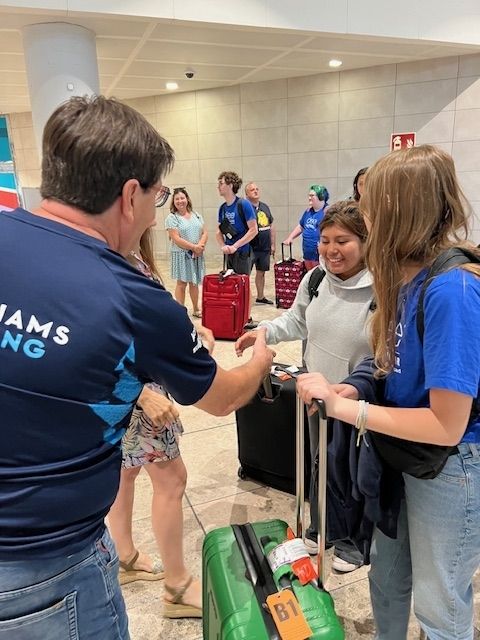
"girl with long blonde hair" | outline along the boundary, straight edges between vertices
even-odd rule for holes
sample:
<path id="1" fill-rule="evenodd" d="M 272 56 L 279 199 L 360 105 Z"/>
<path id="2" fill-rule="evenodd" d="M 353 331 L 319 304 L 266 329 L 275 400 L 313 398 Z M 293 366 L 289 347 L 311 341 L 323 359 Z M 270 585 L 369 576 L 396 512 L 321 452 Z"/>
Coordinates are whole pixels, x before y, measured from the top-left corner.
<path id="1" fill-rule="evenodd" d="M 365 192 L 359 204 L 369 231 L 365 259 L 373 276 L 377 308 L 371 326 L 376 380 L 384 385 L 383 406 L 370 406 L 358 399 L 361 386 L 355 387 L 355 372 L 348 381 L 353 384 L 331 385 L 319 374 L 306 374 L 299 379 L 298 391 L 307 404 L 315 398 L 324 399 L 328 415 L 369 430 L 383 463 L 395 468 L 396 461 L 386 456 L 381 444 L 385 436 L 392 436 L 389 444 L 409 451 L 441 449 L 443 468 L 424 478 L 405 463 L 398 477 L 405 490 L 397 525 L 397 539 L 390 539 L 376 528 L 371 553 L 370 589 L 378 640 L 406 640 L 412 594 L 415 614 L 429 640 L 471 640 L 473 636 L 473 599 L 472 578 L 480 563 L 480 328 L 480 254 L 468 240 L 467 204 L 459 186 L 452 157 L 437 147 L 427 145 L 394 152 L 376 162 L 366 173 Z M 466 249 L 469 262 L 438 273 L 424 288 L 426 277 L 432 264 L 455 246 Z M 423 312 L 423 329 L 420 333 L 417 313 Z"/>

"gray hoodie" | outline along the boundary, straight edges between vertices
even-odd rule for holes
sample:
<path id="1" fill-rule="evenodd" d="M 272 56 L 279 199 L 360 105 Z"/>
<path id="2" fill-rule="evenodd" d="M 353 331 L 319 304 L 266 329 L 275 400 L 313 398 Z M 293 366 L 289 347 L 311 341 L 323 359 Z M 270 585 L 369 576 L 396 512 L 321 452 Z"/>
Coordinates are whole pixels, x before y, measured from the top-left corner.
<path id="1" fill-rule="evenodd" d="M 348 279 L 342 280 L 328 271 L 318 288 L 318 295 L 309 302 L 308 283 L 313 271 L 309 271 L 302 280 L 292 307 L 274 320 L 260 322 L 259 326 L 267 328 L 267 344 L 275 344 L 282 341 L 307 339 L 305 362 L 309 371 L 322 373 L 332 383 L 340 382 L 349 375 L 356 365 L 365 357 L 372 354 L 366 326 L 373 294 L 372 275 L 365 269 Z"/>

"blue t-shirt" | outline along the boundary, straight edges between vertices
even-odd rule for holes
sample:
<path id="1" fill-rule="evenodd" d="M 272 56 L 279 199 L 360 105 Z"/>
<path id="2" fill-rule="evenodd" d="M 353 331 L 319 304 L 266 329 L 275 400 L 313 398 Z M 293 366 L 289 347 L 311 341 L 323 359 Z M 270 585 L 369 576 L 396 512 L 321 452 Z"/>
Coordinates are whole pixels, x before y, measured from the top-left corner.
<path id="1" fill-rule="evenodd" d="M 435 388 L 458 392 L 475 398 L 480 395 L 480 299 L 480 279 L 463 269 L 457 268 L 435 277 L 427 287 L 424 302 L 424 326 L 423 349 L 416 325 L 416 311 L 421 287 L 428 271 L 423 270 L 400 292 L 400 313 L 396 331 L 395 359 L 394 370 L 386 378 L 385 396 L 387 405 L 402 407 L 429 407 L 429 390 Z M 480 416 L 470 421 L 462 441 L 480 443 Z"/>
<path id="2" fill-rule="evenodd" d="M 311 208 L 305 211 L 300 220 L 299 223 L 303 230 L 302 236 L 303 236 L 302 244 L 303 248 L 303 259 L 317 261 L 319 260 L 318 246 L 319 238 L 319 228 L 324 216 L 325 207 L 318 211 L 315 211 Z"/>
<path id="3" fill-rule="evenodd" d="M 210 388 L 217 366 L 200 341 L 184 307 L 176 303 L 163 287 L 142 275 L 103 242 L 61 224 L 19 209 L 0 215 L 0 399 L 1 414 L 0 453 L 0 560 L 30 555 L 67 555 L 85 547 L 102 531 L 104 518 L 117 493 L 121 460 L 120 441 L 144 382 L 154 381 L 167 388 L 178 402 L 192 405 Z"/>
<path id="4" fill-rule="evenodd" d="M 232 204 L 223 203 L 220 207 L 218 214 L 218 223 L 220 224 L 225 216 L 228 221 L 237 229 L 238 235 L 233 238 L 224 237 L 225 244 L 229 245 L 233 244 L 247 233 L 248 228 L 238 210 L 238 203 L 241 199 L 237 196 L 235 200 Z M 241 201 L 243 214 L 246 222 L 252 220 L 256 220 L 256 216 L 255 211 L 249 201 L 242 198 Z M 249 242 L 238 249 L 238 252 L 243 253 L 248 253 L 250 246 Z"/>

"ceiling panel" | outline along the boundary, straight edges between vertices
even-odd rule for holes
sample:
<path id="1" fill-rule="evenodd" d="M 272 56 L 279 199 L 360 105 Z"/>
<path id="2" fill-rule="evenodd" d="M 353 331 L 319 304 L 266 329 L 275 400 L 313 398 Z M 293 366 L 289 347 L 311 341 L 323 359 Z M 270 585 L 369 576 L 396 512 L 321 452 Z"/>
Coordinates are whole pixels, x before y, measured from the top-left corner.
<path id="1" fill-rule="evenodd" d="M 112 19 L 100 18 L 87 18 L 79 16 L 77 17 L 70 16 L 69 20 L 75 23 L 90 29 L 98 36 L 103 37 L 124 37 L 141 38 L 149 22 L 147 19 L 137 20 L 132 17 L 121 19 L 110 18 Z"/>
<path id="2" fill-rule="evenodd" d="M 257 66 L 266 62 L 280 52 L 273 50 L 268 50 L 247 48 L 207 45 L 192 44 L 187 47 L 185 45 L 176 43 L 167 43 L 156 41 L 148 41 L 138 54 L 138 59 L 147 60 L 170 61 L 181 61 L 187 64 L 202 63 L 216 64 L 251 65 Z"/>
<path id="3" fill-rule="evenodd" d="M 160 77 L 166 79 L 185 80 L 184 73 L 187 65 L 183 63 L 167 63 L 144 61 L 135 61 L 128 67 L 127 75 L 133 75 L 155 77 Z M 213 80 L 226 81 L 233 81 L 242 76 L 255 67 L 234 67 L 211 65 L 201 65 L 195 64 L 190 66 L 195 70 L 195 79 L 207 81 Z"/>
<path id="4" fill-rule="evenodd" d="M 99 58 L 114 58 L 125 59 L 131 54 L 138 42 L 138 39 L 111 38 L 97 37 L 96 41 L 97 49 L 97 54 Z"/>
<path id="5" fill-rule="evenodd" d="M 25 70 L 24 58 L 23 55 L 17 54 L 8 53 L 0 50 L 0 70 L 23 71 Z"/>
<path id="6" fill-rule="evenodd" d="M 272 33 L 265 30 L 242 30 L 234 28 L 229 28 L 224 25 L 218 28 L 214 28 L 207 26 L 194 26 L 176 25 L 171 24 L 158 24 L 152 35 L 152 39 L 175 41 L 212 43 L 234 45 L 246 45 L 260 47 L 277 47 L 281 48 L 297 46 L 305 39 L 304 33 L 298 34 Z"/>
<path id="7" fill-rule="evenodd" d="M 0 33 L 1 50 L 6 51 L 13 53 L 18 53 L 23 54 L 23 44 L 22 37 L 20 32 L 15 30 L 7 30 L 3 29 L 2 19 L 2 15 L 0 14 Z"/>
<path id="8" fill-rule="evenodd" d="M 120 59 L 110 59 L 112 60 L 104 59 L 98 59 L 98 67 L 100 75 L 115 75 L 119 73 L 123 66 L 125 61 Z"/>
<path id="9" fill-rule="evenodd" d="M 372 55 L 381 55 L 385 56 L 386 53 L 393 56 L 411 56 L 424 55 L 433 48 L 431 44 L 425 44 L 409 42 L 405 43 L 385 42 L 384 39 L 366 39 L 331 36 L 319 36 L 312 41 L 300 47 L 301 49 L 318 50 L 325 50 L 333 52 L 337 52 L 366 53 Z"/>

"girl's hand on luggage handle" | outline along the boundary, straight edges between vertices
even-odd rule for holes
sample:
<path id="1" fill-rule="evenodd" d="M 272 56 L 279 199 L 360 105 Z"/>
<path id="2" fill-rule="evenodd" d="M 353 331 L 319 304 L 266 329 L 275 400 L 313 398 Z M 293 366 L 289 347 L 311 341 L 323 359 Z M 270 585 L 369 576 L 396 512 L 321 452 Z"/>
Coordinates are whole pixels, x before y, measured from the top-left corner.
<path id="1" fill-rule="evenodd" d="M 254 345 L 257 337 L 257 330 L 251 330 L 242 335 L 235 343 L 235 351 L 237 356 L 240 357 L 243 355 L 243 351 L 248 348 Z"/>
<path id="2" fill-rule="evenodd" d="M 331 385 L 321 373 L 306 373 L 297 377 L 297 392 L 301 398 L 309 408 L 308 412 L 311 416 L 318 410 L 317 405 L 313 402 L 315 399 L 324 400 L 326 407 L 327 415 L 331 415 L 329 408 L 337 395 L 334 389 L 334 385 Z"/>

